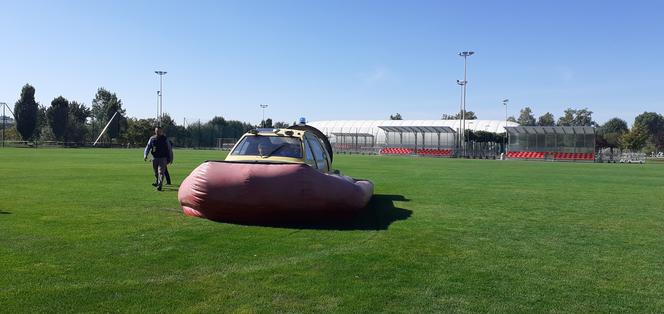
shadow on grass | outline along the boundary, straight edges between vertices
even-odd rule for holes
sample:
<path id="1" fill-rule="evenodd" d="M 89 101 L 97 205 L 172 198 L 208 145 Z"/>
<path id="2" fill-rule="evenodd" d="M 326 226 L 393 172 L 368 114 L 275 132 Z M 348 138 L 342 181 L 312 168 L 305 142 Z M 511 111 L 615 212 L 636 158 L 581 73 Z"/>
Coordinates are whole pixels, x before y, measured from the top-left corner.
<path id="1" fill-rule="evenodd" d="M 180 185 L 178 184 L 174 184 L 172 185 L 163 185 L 163 192 L 177 192 L 179 189 Z"/>
<path id="2" fill-rule="evenodd" d="M 281 228 L 300 229 L 333 230 L 387 230 L 393 222 L 407 219 L 412 215 L 412 211 L 407 209 L 396 207 L 394 204 L 395 201 L 405 202 L 410 201 L 401 195 L 394 195 L 376 194 L 372 198 L 366 208 L 354 213 L 334 212 L 318 213 L 313 217 L 307 217 L 287 215 L 280 215 L 277 217 L 271 217 L 263 221 L 258 222 L 246 221 L 218 221 L 243 225 Z"/>
<path id="3" fill-rule="evenodd" d="M 11 214 L 11 212 L 5 211 L 4 210 L 0 210 L 0 214 L 4 215 L 9 214 Z"/>

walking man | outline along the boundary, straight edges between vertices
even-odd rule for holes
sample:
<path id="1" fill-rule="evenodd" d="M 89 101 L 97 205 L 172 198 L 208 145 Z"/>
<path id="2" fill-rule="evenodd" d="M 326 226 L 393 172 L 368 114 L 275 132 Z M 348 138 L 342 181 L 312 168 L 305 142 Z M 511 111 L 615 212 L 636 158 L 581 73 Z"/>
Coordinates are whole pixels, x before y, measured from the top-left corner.
<path id="1" fill-rule="evenodd" d="M 171 178 L 168 170 L 168 166 L 167 165 L 164 169 L 164 175 L 166 180 L 166 184 L 169 185 L 171 185 Z M 171 154 L 169 160 L 168 158 L 167 164 L 172 164 L 172 160 L 171 160 L 173 157 L 172 148 L 171 150 Z M 168 142 L 170 143 L 171 148 L 175 146 L 174 145 L 173 143 L 169 138 Z M 167 136 L 166 134 L 163 135 Z"/>
<path id="2" fill-rule="evenodd" d="M 144 160 L 147 160 L 149 151 L 153 157 L 152 161 L 153 169 L 156 181 L 152 185 L 157 187 L 157 190 L 161 191 L 163 184 L 165 172 L 167 164 L 173 162 L 173 156 L 172 147 L 161 127 L 155 127 L 155 134 L 149 140 L 144 152 Z"/>

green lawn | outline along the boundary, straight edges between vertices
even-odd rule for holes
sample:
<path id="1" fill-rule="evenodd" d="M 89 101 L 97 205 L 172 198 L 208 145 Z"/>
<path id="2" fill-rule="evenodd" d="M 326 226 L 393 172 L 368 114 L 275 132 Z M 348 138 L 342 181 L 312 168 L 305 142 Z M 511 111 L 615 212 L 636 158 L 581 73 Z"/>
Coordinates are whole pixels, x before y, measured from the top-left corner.
<path id="1" fill-rule="evenodd" d="M 651 312 L 664 312 L 664 164 L 635 165 L 468 160 L 364 156 L 336 156 L 335 167 L 352 176 L 373 179 L 377 196 L 360 221 L 328 226 L 279 227 L 234 225 L 183 216 L 179 208 L 175 187 L 159 193 L 153 190 L 150 164 L 143 162 L 141 150 L 101 149 L 0 149 L 0 312 L 308 312 Z M 203 160 L 223 158 L 218 151 L 178 151 L 171 171 L 176 184 Z"/>

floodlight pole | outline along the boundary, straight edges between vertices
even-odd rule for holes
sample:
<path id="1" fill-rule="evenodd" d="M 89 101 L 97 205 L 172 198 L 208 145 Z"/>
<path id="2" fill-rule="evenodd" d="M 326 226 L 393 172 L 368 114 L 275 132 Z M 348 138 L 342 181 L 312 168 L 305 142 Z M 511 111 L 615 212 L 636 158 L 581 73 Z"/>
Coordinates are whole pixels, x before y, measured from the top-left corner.
<path id="1" fill-rule="evenodd" d="M 507 108 L 509 100 L 510 99 L 504 99 L 502 102 L 505 107 L 505 126 L 507 126 L 508 118 L 508 106 Z"/>
<path id="2" fill-rule="evenodd" d="M 7 105 L 6 103 L 2 102 L 0 102 L 0 105 L 2 105 L 2 117 L 3 121 L 2 136 L 2 146 L 4 149 L 5 145 L 5 137 L 6 121 L 5 108 Z"/>
<path id="3" fill-rule="evenodd" d="M 504 149 L 506 153 L 507 143 L 509 142 L 508 137 L 508 133 L 506 128 L 508 125 L 508 105 L 509 99 L 504 99 L 502 102 L 505 107 L 505 138 Z"/>
<path id="4" fill-rule="evenodd" d="M 465 142 L 465 121 L 466 107 L 467 85 L 467 57 L 471 56 L 475 53 L 472 51 L 462 51 L 464 52 L 459 52 L 458 55 L 464 58 L 464 68 L 463 91 L 463 95 L 462 118 L 462 138 Z M 465 144 L 463 151 L 465 157 Z"/>
<path id="5" fill-rule="evenodd" d="M 159 90 L 156 91 L 157 96 L 156 101 L 156 119 L 159 126 L 160 126 L 160 94 L 161 94 Z"/>
<path id="6" fill-rule="evenodd" d="M 155 74 L 159 75 L 160 81 L 160 88 L 158 94 L 159 99 L 158 120 L 158 124 L 160 127 L 162 122 L 163 116 L 163 76 L 168 73 L 165 71 L 155 71 Z"/>
<path id="7" fill-rule="evenodd" d="M 268 104 L 260 104 L 260 106 L 262 109 L 262 116 L 261 127 L 265 127 L 265 110 L 268 106 Z"/>
<path id="8" fill-rule="evenodd" d="M 465 81 L 459 80 L 457 80 L 457 83 L 461 88 L 460 108 L 459 115 L 459 125 L 458 132 L 457 136 L 459 145 L 459 154 L 460 156 L 463 138 L 464 133 L 462 127 L 462 120 L 464 113 L 463 114 L 464 93 L 464 89 L 463 88 L 465 84 Z"/>

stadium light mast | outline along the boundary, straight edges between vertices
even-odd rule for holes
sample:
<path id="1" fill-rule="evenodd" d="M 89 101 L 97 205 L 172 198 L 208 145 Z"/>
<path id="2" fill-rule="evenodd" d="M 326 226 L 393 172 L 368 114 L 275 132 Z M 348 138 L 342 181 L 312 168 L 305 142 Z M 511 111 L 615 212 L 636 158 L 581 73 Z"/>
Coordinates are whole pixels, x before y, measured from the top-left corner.
<path id="1" fill-rule="evenodd" d="M 459 150 L 461 150 L 462 140 L 462 136 L 465 135 L 463 131 L 462 130 L 463 107 L 464 97 L 463 89 L 465 84 L 465 81 L 461 80 L 457 80 L 457 84 L 461 87 L 461 92 L 459 116 L 458 121 L 459 119 L 459 125 L 458 132 L 457 136 L 459 145 Z"/>
<path id="2" fill-rule="evenodd" d="M 163 116 L 163 76 L 168 73 L 167 72 L 158 70 L 159 71 L 155 71 L 155 74 L 159 75 L 160 81 L 160 88 L 158 94 L 159 99 L 158 118 L 158 124 L 160 127 L 162 122 Z"/>
<path id="3" fill-rule="evenodd" d="M 503 101 L 502 102 L 505 107 L 505 139 L 504 148 L 506 152 L 506 148 L 508 141 L 509 143 L 508 137 L 508 133 L 506 128 L 508 125 L 508 105 L 509 99 L 503 99 Z"/>
<path id="4" fill-rule="evenodd" d="M 159 126 L 161 126 L 160 111 L 160 101 L 161 93 L 158 89 L 156 92 L 157 96 L 156 101 L 156 119 Z"/>
<path id="5" fill-rule="evenodd" d="M 462 51 L 464 52 L 459 52 L 458 55 L 464 58 L 464 76 L 462 88 L 463 88 L 463 99 L 462 104 L 463 102 L 462 111 L 462 133 L 463 131 L 462 138 L 466 137 L 465 136 L 465 132 L 466 108 L 467 84 L 468 82 L 467 79 L 467 57 L 471 56 L 475 53 L 472 51 Z M 465 146 L 463 151 L 465 156 Z"/>
<path id="6" fill-rule="evenodd" d="M 502 103 L 505 107 L 505 126 L 507 126 L 508 118 L 508 105 L 509 99 L 505 99 L 501 101 L 503 102 Z"/>
<path id="7" fill-rule="evenodd" d="M 262 104 L 258 105 L 262 108 L 262 116 L 261 127 L 265 127 L 265 110 L 268 106 L 268 104 Z"/>

